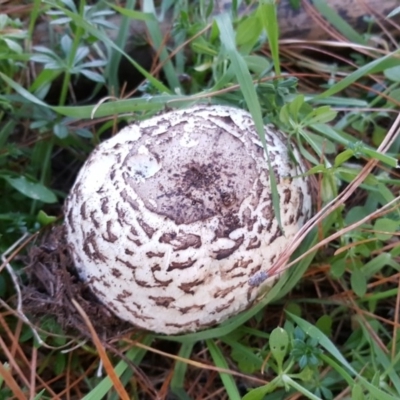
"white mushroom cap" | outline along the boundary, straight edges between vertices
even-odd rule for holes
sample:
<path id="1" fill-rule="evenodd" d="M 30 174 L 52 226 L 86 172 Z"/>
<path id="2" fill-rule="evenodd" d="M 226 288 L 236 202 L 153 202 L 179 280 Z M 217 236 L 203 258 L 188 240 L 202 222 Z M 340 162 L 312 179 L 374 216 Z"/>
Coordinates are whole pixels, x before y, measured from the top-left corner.
<path id="1" fill-rule="evenodd" d="M 147 330 L 168 334 L 199 330 L 224 320 L 251 306 L 261 292 L 273 285 L 276 276 L 269 277 L 260 285 L 252 285 L 250 280 L 255 274 L 264 275 L 285 249 L 295 234 L 310 216 L 311 208 L 310 184 L 306 177 L 298 177 L 306 171 L 297 150 L 279 130 L 269 125 L 265 127 L 265 135 L 272 167 L 277 178 L 283 234 L 278 225 L 273 208 L 270 182 L 265 153 L 249 113 L 233 107 L 201 105 L 188 109 L 169 112 L 127 127 L 95 149 L 79 173 L 65 206 L 67 236 L 73 259 L 81 279 L 87 282 L 97 297 L 119 317 Z"/>

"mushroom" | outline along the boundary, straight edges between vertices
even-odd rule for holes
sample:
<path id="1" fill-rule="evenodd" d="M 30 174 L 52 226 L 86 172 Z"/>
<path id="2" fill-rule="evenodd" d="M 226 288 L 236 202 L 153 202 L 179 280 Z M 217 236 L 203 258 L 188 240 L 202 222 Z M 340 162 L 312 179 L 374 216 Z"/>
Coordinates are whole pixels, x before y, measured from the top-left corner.
<path id="1" fill-rule="evenodd" d="M 298 151 L 283 133 L 271 125 L 265 125 L 265 136 L 270 162 L 275 175 L 280 199 L 281 229 L 277 220 L 272 202 L 270 178 L 265 152 L 249 113 L 233 107 L 213 105 L 199 105 L 192 108 L 168 112 L 124 128 L 115 136 L 101 143 L 92 153 L 80 172 L 65 204 L 65 224 L 72 257 L 80 277 L 91 289 L 98 299 L 120 318 L 144 329 L 166 334 L 174 334 L 203 329 L 218 323 L 248 308 L 273 285 L 278 275 L 268 277 L 268 271 L 310 215 L 312 202 L 309 179 L 304 176 L 305 168 Z"/>

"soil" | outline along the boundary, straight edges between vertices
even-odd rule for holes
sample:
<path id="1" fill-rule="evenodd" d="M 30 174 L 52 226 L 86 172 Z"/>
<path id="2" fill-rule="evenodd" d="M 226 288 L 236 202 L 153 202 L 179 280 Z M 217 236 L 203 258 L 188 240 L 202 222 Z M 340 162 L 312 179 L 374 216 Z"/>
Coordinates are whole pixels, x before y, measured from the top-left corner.
<path id="1" fill-rule="evenodd" d="M 105 306 L 101 304 L 85 284 L 79 280 L 69 253 L 66 241 L 64 226 L 55 226 L 49 231 L 43 234 L 40 245 L 31 248 L 28 254 L 28 261 L 25 269 L 27 276 L 27 283 L 22 287 L 23 303 L 24 312 L 36 323 L 45 317 L 53 316 L 64 330 L 76 337 L 83 336 L 90 338 L 91 336 L 85 323 L 72 302 L 72 298 L 83 308 L 101 339 L 108 341 L 122 336 L 135 329 L 132 325 L 119 319 L 110 312 Z"/>

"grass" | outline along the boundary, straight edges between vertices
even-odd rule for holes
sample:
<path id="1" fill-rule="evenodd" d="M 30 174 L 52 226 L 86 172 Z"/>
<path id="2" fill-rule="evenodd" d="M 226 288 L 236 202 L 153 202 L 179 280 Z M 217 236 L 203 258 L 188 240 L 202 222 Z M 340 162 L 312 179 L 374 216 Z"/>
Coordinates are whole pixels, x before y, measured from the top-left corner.
<path id="1" fill-rule="evenodd" d="M 162 32 L 153 1 L 143 1 L 143 9 L 135 8 L 136 1 L 127 1 L 125 8 L 101 2 L 96 5 L 65 0 L 36 1 L 29 5 L 5 3 L 6 14 L 0 15 L 0 216 L 0 399 L 236 399 L 400 399 L 400 244 L 399 174 L 400 126 L 400 55 L 395 37 L 379 28 L 358 33 L 322 1 L 314 1 L 319 14 L 328 16 L 333 40 L 278 39 L 279 22 L 272 0 L 256 6 L 249 15 L 238 14 L 234 0 L 232 12 L 212 17 L 206 2 L 159 2 L 157 9 L 174 13 L 174 25 Z M 316 183 L 316 211 L 279 262 L 292 266 L 257 306 L 210 330 L 170 338 L 139 331 L 105 344 L 77 302 L 76 307 L 91 334 L 91 341 L 66 331 L 51 317 L 36 321 L 25 315 L 19 303 L 19 291 L 26 278 L 24 271 L 27 252 L 32 244 L 39 244 L 40 233 L 62 220 L 62 203 L 82 162 L 97 143 L 118 131 L 119 126 L 173 107 L 185 107 L 200 101 L 238 106 L 249 110 L 262 137 L 262 124 L 272 121 L 295 139 Z M 144 22 L 149 36 L 135 38 L 137 47 L 152 42 L 156 50 L 154 62 L 142 66 L 131 50 L 133 38 L 128 29 L 130 19 Z M 118 81 L 119 60 L 128 60 L 142 75 L 132 69 L 127 82 Z M 111 12 L 122 15 L 120 31 L 109 31 Z M 52 21 L 44 41 L 34 24 Z M 83 80 L 89 89 L 79 93 Z"/>

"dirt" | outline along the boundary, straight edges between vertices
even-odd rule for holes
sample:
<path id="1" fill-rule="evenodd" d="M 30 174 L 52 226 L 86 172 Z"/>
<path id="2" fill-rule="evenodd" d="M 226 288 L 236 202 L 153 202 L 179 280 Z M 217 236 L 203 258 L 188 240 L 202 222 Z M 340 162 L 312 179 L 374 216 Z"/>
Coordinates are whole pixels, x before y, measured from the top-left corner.
<path id="1" fill-rule="evenodd" d="M 22 287 L 23 305 L 23 310 L 35 324 L 39 324 L 43 318 L 54 317 L 66 333 L 77 337 L 82 336 L 91 337 L 86 324 L 72 303 L 72 299 L 79 303 L 89 318 L 100 338 L 107 341 L 122 336 L 135 329 L 132 325 L 119 319 L 110 312 L 105 306 L 101 304 L 89 289 L 86 284 L 80 281 L 78 277 L 68 250 L 68 246 L 65 240 L 64 226 L 56 226 L 41 236 L 40 245 L 31 248 L 28 254 L 28 261 L 25 270 L 27 277 L 26 284 Z"/>

